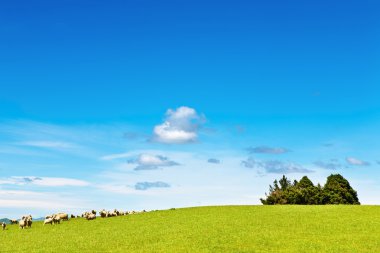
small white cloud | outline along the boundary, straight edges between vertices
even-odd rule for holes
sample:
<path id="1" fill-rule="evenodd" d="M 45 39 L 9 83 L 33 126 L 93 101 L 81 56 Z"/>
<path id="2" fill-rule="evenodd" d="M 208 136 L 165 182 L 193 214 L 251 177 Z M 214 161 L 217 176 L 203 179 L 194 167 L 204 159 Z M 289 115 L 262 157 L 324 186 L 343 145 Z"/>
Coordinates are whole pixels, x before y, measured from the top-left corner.
<path id="1" fill-rule="evenodd" d="M 170 160 L 166 157 L 159 155 L 144 154 L 140 154 L 136 159 L 132 159 L 128 161 L 130 162 L 128 163 L 137 164 L 137 167 L 133 170 L 154 170 L 159 168 L 160 167 L 167 167 L 179 165 L 179 163 Z"/>
<path id="2" fill-rule="evenodd" d="M 361 166 L 369 166 L 370 164 L 370 163 L 353 157 L 347 157 L 346 160 L 346 162 L 350 164 L 350 165 Z"/>
<path id="3" fill-rule="evenodd" d="M 170 144 L 186 143 L 193 142 L 197 141 L 199 126 L 204 122 L 204 117 L 200 116 L 193 108 L 182 106 L 175 110 L 169 109 L 166 113 L 166 117 L 163 123 L 154 127 L 152 141 Z"/>
<path id="4" fill-rule="evenodd" d="M 88 186 L 89 184 L 88 182 L 81 180 L 69 178 L 49 177 L 42 177 L 26 176 L 24 177 L 13 177 L 2 179 L 0 179 L 0 185 L 23 185 L 30 184 L 40 186 L 52 187 L 67 186 Z"/>

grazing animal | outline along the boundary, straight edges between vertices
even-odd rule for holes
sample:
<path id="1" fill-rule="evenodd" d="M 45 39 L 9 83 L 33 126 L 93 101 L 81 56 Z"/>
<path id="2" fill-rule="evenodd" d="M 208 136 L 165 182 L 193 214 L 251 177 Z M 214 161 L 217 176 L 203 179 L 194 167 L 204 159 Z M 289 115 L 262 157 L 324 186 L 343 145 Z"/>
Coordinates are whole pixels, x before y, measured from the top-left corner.
<path id="1" fill-rule="evenodd" d="M 32 218 L 28 218 L 26 219 L 27 225 L 30 229 L 32 225 Z"/>
<path id="2" fill-rule="evenodd" d="M 64 213 L 59 213 L 54 216 L 56 216 L 60 217 L 61 220 L 66 221 L 64 220 L 68 221 L 69 220 L 68 216 L 69 218 L 68 214 Z"/>
<path id="3" fill-rule="evenodd" d="M 2 230 L 5 230 L 6 228 L 6 223 L 4 222 L 2 222 L 1 227 L 2 225 Z"/>
<path id="4" fill-rule="evenodd" d="M 94 210 L 92 210 L 91 213 L 95 215 L 96 215 L 96 211 Z"/>
<path id="5" fill-rule="evenodd" d="M 60 216 L 56 215 L 53 217 L 53 219 L 52 223 L 55 224 L 60 224 L 61 218 Z"/>
<path id="6" fill-rule="evenodd" d="M 45 218 L 43 225 L 47 224 L 51 224 L 52 226 L 54 219 L 52 218 L 47 218 L 46 220 Z"/>
<path id="7" fill-rule="evenodd" d="M 77 217 L 73 214 L 71 214 L 71 218 L 75 218 Z"/>
<path id="8" fill-rule="evenodd" d="M 104 209 L 100 211 L 99 212 L 100 216 L 103 218 L 107 217 L 107 213 Z"/>
<path id="9" fill-rule="evenodd" d="M 88 215 L 85 217 L 87 220 L 92 220 L 96 219 L 96 215 L 92 213 Z"/>
<path id="10" fill-rule="evenodd" d="M 22 229 L 26 228 L 27 224 L 27 220 L 24 218 L 25 219 L 21 219 L 19 222 L 19 226 L 21 230 Z"/>
<path id="11" fill-rule="evenodd" d="M 26 216 L 22 216 L 21 221 L 20 219 L 19 224 L 20 228 L 25 229 L 23 228 L 29 227 L 29 229 L 32 225 L 32 216 L 30 215 L 24 215 Z"/>
<path id="12" fill-rule="evenodd" d="M 18 220 L 14 219 L 13 219 L 9 221 L 11 222 L 9 223 L 14 224 L 18 224 Z"/>

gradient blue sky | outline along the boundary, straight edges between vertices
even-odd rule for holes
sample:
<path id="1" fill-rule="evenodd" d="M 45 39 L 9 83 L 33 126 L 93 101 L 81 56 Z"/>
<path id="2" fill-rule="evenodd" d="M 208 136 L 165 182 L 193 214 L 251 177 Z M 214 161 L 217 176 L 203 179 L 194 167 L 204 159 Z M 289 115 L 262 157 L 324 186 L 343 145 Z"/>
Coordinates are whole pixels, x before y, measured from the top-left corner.
<path id="1" fill-rule="evenodd" d="M 315 182 L 323 183 L 330 173 L 340 173 L 351 181 L 363 204 L 379 204 L 380 186 L 380 83 L 380 38 L 379 4 L 374 1 L 140 1 L 9 1 L 0 5 L 0 217 L 14 217 L 28 210 L 38 216 L 54 211 L 78 212 L 92 208 L 153 209 L 199 205 L 232 204 L 258 204 L 271 182 L 284 174 L 295 180 L 306 174 Z"/>

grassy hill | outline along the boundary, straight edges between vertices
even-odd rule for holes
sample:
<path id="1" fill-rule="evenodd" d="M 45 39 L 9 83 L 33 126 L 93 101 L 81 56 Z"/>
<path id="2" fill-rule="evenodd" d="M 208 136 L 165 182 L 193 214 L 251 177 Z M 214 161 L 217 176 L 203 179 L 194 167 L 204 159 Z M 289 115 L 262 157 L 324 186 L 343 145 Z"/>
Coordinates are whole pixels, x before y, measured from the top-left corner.
<path id="1" fill-rule="evenodd" d="M 21 230 L 15 225 L 9 225 L 7 231 L 0 231 L 1 244 L 0 252 L 279 252 L 350 252 L 380 252 L 380 206 L 222 206 L 220 207 L 200 207 L 151 212 L 139 214 L 88 221 L 84 219 L 73 219 L 60 225 L 53 226 L 49 225 L 43 226 L 41 222 L 34 222 L 31 229 Z"/>

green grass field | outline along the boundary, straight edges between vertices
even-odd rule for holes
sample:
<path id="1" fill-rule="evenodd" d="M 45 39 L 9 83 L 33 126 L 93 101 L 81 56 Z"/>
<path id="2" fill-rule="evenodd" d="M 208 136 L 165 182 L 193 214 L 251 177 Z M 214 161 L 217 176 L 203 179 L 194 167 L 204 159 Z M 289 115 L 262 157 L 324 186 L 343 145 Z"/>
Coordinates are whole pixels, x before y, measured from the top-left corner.
<path id="1" fill-rule="evenodd" d="M 17 225 L 9 225 L 7 231 L 0 231 L 1 244 L 0 252 L 275 252 L 347 252 L 351 253 L 366 252 L 380 252 L 380 206 L 223 206 L 221 207 L 200 207 L 151 212 L 139 214 L 88 221 L 84 219 L 73 219 L 60 225 L 53 226 L 49 225 L 43 226 L 41 222 L 34 222 L 32 229 L 20 230 Z"/>

